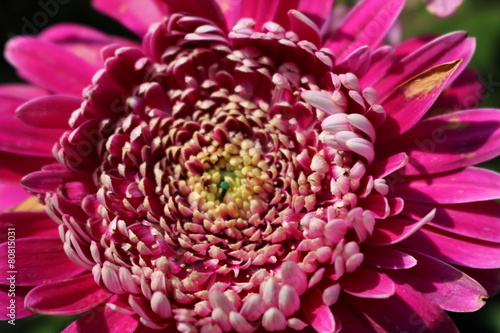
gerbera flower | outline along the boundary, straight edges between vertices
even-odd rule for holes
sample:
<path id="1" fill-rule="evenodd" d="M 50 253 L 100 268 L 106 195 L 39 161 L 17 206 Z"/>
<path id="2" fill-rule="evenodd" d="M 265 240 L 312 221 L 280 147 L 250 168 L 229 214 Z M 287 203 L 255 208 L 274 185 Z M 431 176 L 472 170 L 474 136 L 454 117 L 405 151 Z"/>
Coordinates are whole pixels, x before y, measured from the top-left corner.
<path id="1" fill-rule="evenodd" d="M 156 1 L 94 0 L 95 8 L 119 20 L 142 38 L 142 45 L 75 25 L 59 25 L 35 37 L 18 37 L 8 42 L 6 57 L 32 85 L 2 86 L 1 154 L 4 183 L 15 184 L 23 175 L 22 184 L 44 205 L 45 213 L 25 204 L 1 215 L 2 228 L 16 228 L 16 317 L 20 318 L 35 313 L 65 315 L 87 312 L 63 332 L 147 332 L 155 330 L 190 332 L 314 331 L 319 332 L 453 332 L 457 330 L 444 311 L 475 311 L 483 305 L 485 298 L 499 289 L 500 237 L 497 226 L 500 174 L 471 166 L 497 156 L 500 112 L 493 109 L 459 109 L 471 88 L 476 88 L 466 67 L 474 50 L 474 40 L 461 31 L 429 40 L 416 37 L 392 48 L 381 43 L 404 5 L 404 1 L 365 0 L 356 5 L 333 33 L 324 28 L 333 1 Z M 10 207 L 24 196 L 11 187 L 4 201 Z M 2 261 L 0 275 L 4 284 L 10 268 Z M 4 285 L 2 304 L 10 303 L 9 286 Z M 0 245 L 2 257 L 8 254 L 9 242 Z"/>

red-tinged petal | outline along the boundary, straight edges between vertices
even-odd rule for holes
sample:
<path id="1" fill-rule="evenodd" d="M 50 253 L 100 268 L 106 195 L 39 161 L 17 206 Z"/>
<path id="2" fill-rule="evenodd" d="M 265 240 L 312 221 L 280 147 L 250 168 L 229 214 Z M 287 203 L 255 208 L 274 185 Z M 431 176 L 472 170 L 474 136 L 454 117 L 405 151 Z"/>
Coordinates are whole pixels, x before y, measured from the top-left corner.
<path id="1" fill-rule="evenodd" d="M 10 184 L 0 183 L 0 211 L 4 211 L 9 210 L 18 205 L 25 200 L 32 196 L 19 185 L 17 184 Z"/>
<path id="2" fill-rule="evenodd" d="M 322 44 L 320 32 L 314 22 L 310 20 L 307 16 L 296 10 L 292 10 L 288 12 L 289 21 L 290 19 L 291 30 L 295 32 L 301 40 L 307 40 L 315 45 L 320 48 Z"/>
<path id="3" fill-rule="evenodd" d="M 59 238 L 50 238 L 38 237 L 36 238 L 25 238 L 16 240 L 16 261 L 14 270 L 17 271 L 16 276 L 16 284 L 20 286 L 32 286 L 60 281 L 60 280 L 74 276 L 85 270 L 77 266 L 68 259 L 63 249 L 63 244 Z M 8 265 L 7 261 L 0 262 L 0 280 L 4 281 L 12 270 Z M 7 258 L 9 246 L 8 242 L 0 245 L 0 254 L 2 258 Z"/>
<path id="4" fill-rule="evenodd" d="M 371 60 L 371 49 L 367 46 L 362 46 L 351 53 L 345 57 L 343 61 L 336 65 L 335 70 L 338 73 L 343 73 L 350 72 L 354 74 L 358 77 L 362 77 L 366 73 L 370 66 Z"/>
<path id="5" fill-rule="evenodd" d="M 29 81 L 39 86 L 61 94 L 65 94 L 77 96 L 81 96 L 82 90 L 91 83 L 92 77 L 98 69 L 98 68 L 57 45 L 30 37 L 17 37 L 12 39 L 7 43 L 5 55 L 7 59 L 17 70 L 20 76 Z M 37 49 L 37 53 L 32 51 Z"/>
<path id="6" fill-rule="evenodd" d="M 20 121 L 15 115 L 15 109 L 25 101 L 25 100 L 14 97 L 0 95 L 0 151 L 2 151 L 24 155 L 44 157 L 52 157 L 51 151 L 54 144 L 63 132 L 59 130 L 38 129 L 27 125 Z"/>
<path id="7" fill-rule="evenodd" d="M 224 16 L 226 21 L 228 30 L 232 30 L 231 29 L 237 21 L 241 18 L 240 13 L 241 0 L 215 0 L 218 4 L 220 9 Z"/>
<path id="8" fill-rule="evenodd" d="M 401 170 L 401 174 L 410 175 L 429 174 L 450 171 L 486 161 L 499 155 L 500 149 L 498 142 L 500 138 L 500 111 L 495 109 L 476 109 L 445 114 L 422 121 L 402 136 L 398 137 L 391 142 L 387 142 L 384 146 L 382 154 L 391 154 L 402 149 L 409 155 L 409 163 Z"/>
<path id="9" fill-rule="evenodd" d="M 342 325 L 342 332 L 349 332 L 364 333 L 373 332 L 373 327 L 370 322 L 365 319 L 356 309 L 351 308 L 351 306 L 343 300 L 342 296 L 341 294 L 341 298 L 331 307 L 333 313 L 339 318 Z"/>
<path id="10" fill-rule="evenodd" d="M 433 67 L 462 58 L 463 62 L 449 81 L 452 82 L 457 75 L 465 68 L 473 54 L 475 47 L 475 40 L 471 38 L 467 38 L 466 32 L 454 32 L 435 39 L 402 59 L 392 66 L 388 73 L 374 86 L 378 93 L 381 102 L 399 86 L 417 75 Z"/>
<path id="11" fill-rule="evenodd" d="M 461 4 L 462 4 L 463 0 L 424 0 L 427 4 L 427 8 L 430 12 L 439 17 L 445 17 L 449 16 L 454 13 Z"/>
<path id="12" fill-rule="evenodd" d="M 365 198 L 358 198 L 358 206 L 362 207 L 367 210 L 370 210 L 375 218 L 380 218 L 384 219 L 389 216 L 390 212 L 390 207 L 387 198 L 381 195 L 376 194 L 370 195 Z"/>
<path id="13" fill-rule="evenodd" d="M 143 36 L 148 30 L 151 24 L 161 21 L 167 14 L 166 6 L 160 2 L 162 1 L 152 0 L 93 0 L 92 4 L 95 9 L 115 19 L 139 36 Z"/>
<path id="14" fill-rule="evenodd" d="M 414 77 L 396 88 L 391 95 L 389 95 L 383 104 L 384 109 L 387 113 L 387 119 L 377 130 L 377 142 L 379 143 L 398 136 L 410 129 L 422 118 L 436 100 L 447 84 L 450 78 L 457 69 L 462 61 L 457 59 L 456 61 L 436 66 Z"/>
<path id="15" fill-rule="evenodd" d="M 398 243 L 409 237 L 431 220 L 434 218 L 434 211 L 428 211 L 426 215 L 419 221 L 408 220 L 404 219 L 389 219 L 378 221 L 371 237 L 367 241 L 368 243 L 378 245 L 389 245 Z"/>
<path id="16" fill-rule="evenodd" d="M 312 327 L 319 333 L 328 333 L 335 332 L 337 324 L 330 308 L 323 303 L 322 298 L 322 293 L 316 286 L 307 290 L 302 299 L 307 301 L 302 302 L 302 309 L 304 312 Z"/>
<path id="17" fill-rule="evenodd" d="M 18 239 L 29 237 L 56 237 L 59 235 L 57 225 L 45 212 L 10 212 L 0 213 L 0 226 L 1 230 L 7 230 L 12 227 L 15 231 L 15 237 Z M 0 235 L 0 242 L 4 242 L 8 240 L 8 233 L 6 232 Z"/>
<path id="18" fill-rule="evenodd" d="M 373 49 L 377 46 L 389 30 L 399 14 L 404 5 L 404 1 L 398 0 L 363 0 L 354 8 L 350 12 L 333 35 L 326 41 L 325 46 L 333 51 L 338 60 L 342 60 L 349 54 L 356 49 L 362 46 L 366 45 Z"/>
<path id="19" fill-rule="evenodd" d="M 468 167 L 457 171 L 449 172 L 432 175 L 422 176 L 407 176 L 400 182 L 393 184 L 393 194 L 408 200 L 426 203 L 439 203 L 443 204 L 472 202 L 496 199 L 500 197 L 500 174 L 495 172 L 475 167 Z"/>
<path id="20" fill-rule="evenodd" d="M 381 76 L 384 76 L 389 68 L 393 65 L 395 59 L 395 55 L 393 47 L 388 46 L 382 46 L 371 53 L 371 60 L 370 65 L 367 71 L 360 79 L 360 85 L 362 88 L 374 86 L 372 85 L 379 80 Z"/>
<path id="21" fill-rule="evenodd" d="M 32 100 L 20 106 L 16 111 L 16 115 L 20 120 L 29 125 L 40 128 L 65 129 L 69 129 L 68 121 L 73 111 L 79 108 L 82 102 L 82 99 L 77 97 L 60 95 L 53 95 Z"/>
<path id="22" fill-rule="evenodd" d="M 37 286 L 26 295 L 25 306 L 40 314 L 55 315 L 72 315 L 82 313 L 91 309 L 97 306 L 109 298 L 112 295 L 97 285 L 94 280 L 92 274 L 87 274 L 79 277 L 71 278 L 57 282 Z"/>
<path id="23" fill-rule="evenodd" d="M 19 186 L 21 178 L 25 175 L 40 169 L 43 166 L 51 163 L 55 160 L 52 158 L 42 158 L 31 156 L 21 155 L 4 152 L 0 152 L 0 182 Z"/>
<path id="24" fill-rule="evenodd" d="M 419 251 L 449 263 L 475 268 L 496 268 L 500 266 L 500 244 L 462 236 L 444 231 L 429 226 L 425 226 L 400 244 Z"/>
<path id="25" fill-rule="evenodd" d="M 419 263 L 411 269 L 388 273 L 391 275 L 406 282 L 444 309 L 444 310 L 458 312 L 470 312 L 475 311 L 482 307 L 487 297 L 487 292 L 479 283 L 459 270 L 441 261 L 413 250 L 403 249 L 413 256 Z"/>
<path id="26" fill-rule="evenodd" d="M 192 15 L 208 19 L 215 23 L 216 25 L 226 31 L 226 25 L 224 16 L 215 0 L 206 0 L 202 1 L 194 0 L 160 0 L 167 4 L 168 10 L 172 13 L 176 13 L 185 12 Z"/>
<path id="27" fill-rule="evenodd" d="M 372 329 L 379 333 L 408 332 L 437 333 L 458 333 L 457 329 L 446 313 L 437 305 L 420 293 L 407 285 L 397 285 L 394 295 L 388 299 L 382 300 L 361 299 L 346 295 L 345 299 L 352 308 L 364 314 L 366 319 L 372 323 Z"/>
<path id="28" fill-rule="evenodd" d="M 497 294 L 500 290 L 500 269 L 477 269 L 460 266 L 457 268 L 462 271 L 468 275 L 481 284 L 487 291 L 489 296 L 493 296 Z"/>
<path id="29" fill-rule="evenodd" d="M 409 159 L 406 153 L 398 153 L 397 154 L 376 162 L 369 167 L 367 174 L 371 175 L 374 179 L 381 178 L 391 174 L 396 171 L 400 169 L 406 165 Z"/>
<path id="30" fill-rule="evenodd" d="M 335 0 L 301 0 L 297 10 L 305 14 L 320 28 L 325 24 L 327 24 L 330 16 L 332 12 L 332 7 Z"/>
<path id="31" fill-rule="evenodd" d="M 487 241 L 496 242 L 500 242 L 500 234 L 498 231 L 498 226 L 500 214 L 500 203 L 493 201 L 476 202 L 452 205 L 432 205 L 421 203 L 407 201 L 402 214 L 415 219 L 419 219 L 424 216 L 429 210 L 436 209 L 435 216 L 429 224 L 437 228 L 449 231 L 458 234 Z"/>
<path id="32" fill-rule="evenodd" d="M 26 295 L 31 289 L 31 287 L 24 287 L 16 286 L 15 279 L 13 280 L 1 281 L 7 285 L 0 285 L 0 307 L 3 311 L 0 312 L 0 320 L 14 320 L 19 319 L 34 315 L 35 313 L 29 310 L 24 307 L 24 300 Z"/>
<path id="33" fill-rule="evenodd" d="M 273 20 L 280 6 L 280 3 L 286 1 L 278 0 L 240 0 L 238 6 L 239 4 L 239 11 L 238 18 L 251 18 L 256 22 L 255 27 L 257 31 L 261 30 L 263 24 Z M 294 2 L 295 4 L 295 0 L 291 0 Z"/>
<path id="34" fill-rule="evenodd" d="M 139 326 L 140 322 L 136 316 L 125 315 L 117 311 L 112 310 L 109 306 L 104 305 L 100 305 L 89 311 L 72 323 L 64 330 L 60 333 L 100 332 L 119 333 L 130 333 L 137 332 L 136 330 Z M 151 333 L 148 328 L 142 333 Z"/>
<path id="35" fill-rule="evenodd" d="M 395 249 L 390 247 L 383 246 L 371 246 L 367 244 L 363 244 L 361 251 L 364 255 L 364 263 L 370 266 L 383 269 L 398 270 L 405 270 L 409 268 L 413 267 L 417 264 L 417 260 L 412 256 L 407 253 Z"/>
<path id="36" fill-rule="evenodd" d="M 395 54 L 397 59 L 401 59 L 416 51 L 425 45 L 440 36 L 439 35 L 433 34 L 425 34 L 427 35 L 422 35 L 409 38 L 402 41 L 395 46 Z"/>
<path id="37" fill-rule="evenodd" d="M 15 97 L 20 99 L 27 100 L 44 96 L 48 95 L 49 91 L 38 87 L 26 84 L 0 84 L 0 95 Z"/>
<path id="38" fill-rule="evenodd" d="M 352 273 L 346 275 L 338 281 L 344 291 L 352 295 L 363 298 L 368 298 L 385 299 L 391 297 L 395 291 L 395 282 L 384 273 L 370 269 L 365 266 L 360 266 L 357 270 Z"/>

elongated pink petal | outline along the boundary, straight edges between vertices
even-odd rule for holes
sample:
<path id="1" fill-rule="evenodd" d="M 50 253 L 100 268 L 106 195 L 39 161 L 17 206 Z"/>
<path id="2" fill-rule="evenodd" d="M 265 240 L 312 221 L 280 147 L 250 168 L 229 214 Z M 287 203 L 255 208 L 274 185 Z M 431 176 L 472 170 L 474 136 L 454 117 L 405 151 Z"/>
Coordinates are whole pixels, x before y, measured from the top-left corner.
<path id="1" fill-rule="evenodd" d="M 332 7 L 335 0 L 300 0 L 299 3 L 298 10 L 303 13 L 307 15 L 319 28 L 322 28 L 324 24 L 328 23 L 328 19 L 332 12 Z"/>
<path id="2" fill-rule="evenodd" d="M 82 313 L 95 307 L 109 298 L 112 295 L 97 285 L 94 280 L 92 274 L 88 274 L 77 277 L 64 280 L 58 282 L 41 285 L 36 287 L 27 294 L 25 303 L 27 308 L 32 309 L 38 313 L 52 315 L 72 315 Z"/>
<path id="3" fill-rule="evenodd" d="M 372 324 L 358 311 L 354 310 L 346 301 L 344 301 L 342 294 L 338 301 L 331 307 L 334 314 L 340 319 L 342 326 L 342 331 L 347 332 L 372 332 L 373 328 Z"/>
<path id="4" fill-rule="evenodd" d="M 395 283 L 384 273 L 371 269 L 366 266 L 361 266 L 354 272 L 344 276 L 339 282 L 344 291 L 352 295 L 363 298 L 387 299 L 395 293 Z"/>
<path id="5" fill-rule="evenodd" d="M 471 38 L 467 38 L 466 32 L 454 32 L 435 39 L 425 45 L 402 59 L 392 66 L 389 71 L 374 87 L 379 94 L 380 102 L 384 101 L 398 86 L 430 68 L 446 63 L 455 61 L 462 58 L 462 63 L 449 81 L 452 82 L 457 75 L 465 68 L 473 54 L 475 47 L 475 40 Z"/>
<path id="6" fill-rule="evenodd" d="M 302 297 L 308 301 L 302 304 L 302 309 L 304 312 L 311 325 L 318 333 L 336 332 L 336 324 L 335 319 L 329 307 L 324 304 L 322 300 L 322 293 L 318 288 L 314 287 L 307 290 L 306 294 Z"/>
<path id="7" fill-rule="evenodd" d="M 424 120 L 402 136 L 398 137 L 384 145 L 382 154 L 391 154 L 403 149 L 409 156 L 409 163 L 399 171 L 407 175 L 414 175 L 444 172 L 461 168 L 486 161 L 499 155 L 500 149 L 498 142 L 500 138 L 500 111 L 495 109 L 475 109 L 450 113 Z"/>
<path id="8" fill-rule="evenodd" d="M 463 0 L 424 0 L 427 4 L 427 8 L 430 12 L 439 17 L 445 17 L 450 15 L 454 13 L 461 4 L 462 4 Z"/>
<path id="9" fill-rule="evenodd" d="M 38 170 L 43 166 L 51 163 L 55 160 L 52 158 L 43 158 L 31 156 L 22 155 L 10 153 L 0 151 L 0 182 L 6 184 L 10 184 L 19 186 L 21 178 L 25 175 L 31 172 Z"/>
<path id="10" fill-rule="evenodd" d="M 147 32 L 150 25 L 161 20 L 167 13 L 165 5 L 156 0 L 93 0 L 92 4 L 95 9 L 117 20 L 129 29 L 137 34 L 137 35 L 142 36 Z"/>
<path id="11" fill-rule="evenodd" d="M 219 27 L 226 31 L 226 27 L 225 18 L 215 0 L 206 0 L 202 1 L 194 0 L 160 0 L 161 2 L 166 3 L 168 8 L 169 12 L 174 13 L 186 12 L 191 15 L 200 17 L 208 19 L 212 21 Z"/>
<path id="12" fill-rule="evenodd" d="M 395 53 L 393 48 L 389 46 L 383 46 L 371 52 L 371 60 L 370 65 L 367 71 L 360 79 L 360 86 L 363 88 L 374 86 L 372 85 L 379 80 L 381 76 L 385 76 L 388 69 L 392 66 L 395 59 Z"/>
<path id="13" fill-rule="evenodd" d="M 406 153 L 398 153 L 394 155 L 382 160 L 376 162 L 369 167 L 368 172 L 374 179 L 382 178 L 400 169 L 406 165 L 409 159 Z"/>
<path id="14" fill-rule="evenodd" d="M 309 41 L 315 45 L 320 48 L 322 44 L 320 32 L 314 22 L 310 20 L 307 16 L 296 10 L 290 10 L 288 13 L 289 21 L 290 19 L 291 30 L 298 34 L 300 39 Z"/>
<path id="15" fill-rule="evenodd" d="M 57 45 L 30 37 L 17 37 L 12 39 L 7 43 L 5 55 L 7 59 L 17 70 L 20 76 L 29 81 L 39 86 L 61 94 L 65 94 L 77 96 L 81 96 L 83 88 L 90 84 L 92 77 L 98 68 Z M 33 50 L 38 50 L 38 52 L 33 52 Z"/>
<path id="16" fill-rule="evenodd" d="M 7 96 L 15 97 L 23 100 L 27 100 L 44 96 L 48 95 L 50 92 L 45 89 L 35 86 L 24 84 L 19 83 L 17 84 L 0 84 L 0 95 Z"/>
<path id="17" fill-rule="evenodd" d="M 0 307 L 4 310 L 0 314 L 0 320 L 14 320 L 13 323 L 16 323 L 15 319 L 19 319 L 34 315 L 35 313 L 24 307 L 24 300 L 26 295 L 31 289 L 31 287 L 24 287 L 16 286 L 14 280 L 11 287 L 11 280 L 7 280 L 2 282 L 7 284 L 5 285 L 0 285 Z"/>
<path id="18" fill-rule="evenodd" d="M 364 259 L 363 263 L 370 266 L 383 269 L 398 270 L 405 270 L 409 268 L 413 267 L 417 264 L 417 260 L 409 254 L 405 252 L 397 250 L 391 247 L 375 246 L 371 246 L 364 243 L 362 250 L 364 255 Z"/>
<path id="19" fill-rule="evenodd" d="M 99 332 L 105 331 L 111 333 L 135 333 L 140 323 L 136 316 L 126 315 L 112 309 L 108 306 L 104 305 L 100 305 L 89 311 L 65 328 L 61 333 Z M 147 329 L 139 332 L 147 333 L 151 333 L 152 329 Z"/>
<path id="20" fill-rule="evenodd" d="M 215 0 L 218 4 L 220 9 L 224 16 L 227 24 L 227 30 L 231 30 L 235 23 L 241 18 L 240 13 L 240 8 L 242 0 Z"/>
<path id="21" fill-rule="evenodd" d="M 388 273 L 390 276 L 394 276 L 406 281 L 414 288 L 422 293 L 445 310 L 459 312 L 468 312 L 475 311 L 482 307 L 488 295 L 485 289 L 476 281 L 459 270 L 441 261 L 427 255 L 411 250 L 403 249 L 413 256 L 419 263 L 411 269 Z"/>
<path id="22" fill-rule="evenodd" d="M 451 233 L 428 226 L 424 227 L 402 242 L 403 245 L 419 251 L 446 262 L 463 266 L 477 268 L 497 268 L 500 264 L 500 244 L 462 236 Z"/>
<path id="23" fill-rule="evenodd" d="M 0 213 L 0 226 L 1 230 L 8 230 L 8 228 L 15 228 L 16 239 L 19 239 L 29 237 L 56 237 L 59 235 L 57 225 L 45 212 L 6 212 L 4 213 Z M 0 242 L 4 242 L 8 240 L 8 233 L 6 232 L 0 235 Z"/>
<path id="24" fill-rule="evenodd" d="M 23 201 L 32 196 L 27 192 L 18 184 L 13 184 L 0 182 L 0 211 L 4 211 L 9 210 L 20 204 Z"/>
<path id="25" fill-rule="evenodd" d="M 59 238 L 49 238 L 39 237 L 37 238 L 25 238 L 16 240 L 16 262 L 14 268 L 8 266 L 7 260 L 0 262 L 0 280 L 4 281 L 11 273 L 7 272 L 14 270 L 16 271 L 16 283 L 20 286 L 32 286 L 59 281 L 77 275 L 85 270 L 77 266 L 68 259 L 63 249 L 63 244 Z M 4 243 L 0 245 L 0 254 L 3 258 L 7 258 L 8 250 L 8 243 Z"/>
<path id="26" fill-rule="evenodd" d="M 500 174 L 487 170 L 475 167 L 468 167 L 458 171 L 422 176 L 408 176 L 401 181 L 394 184 L 394 195 L 413 201 L 428 203 L 440 203 L 445 204 L 492 200 L 500 197 Z"/>
<path id="27" fill-rule="evenodd" d="M 488 293 L 488 295 L 493 296 L 497 294 L 500 290 L 500 269 L 480 269 L 480 270 L 461 266 L 459 269 L 471 277 L 475 280 L 480 283 L 480 285 L 484 287 Z"/>
<path id="28" fill-rule="evenodd" d="M 404 1 L 398 0 L 362 0 L 356 7 L 352 9 L 348 15 L 342 22 L 337 31 L 325 42 L 325 46 L 333 51 L 338 60 L 342 60 L 349 54 L 356 49 L 362 46 L 366 45 L 373 49 L 377 47 L 396 19 L 404 5 Z"/>
<path id="29" fill-rule="evenodd" d="M 423 295 L 408 285 L 398 284 L 396 288 L 394 296 L 382 301 L 378 300 L 364 299 L 357 298 L 350 296 L 346 296 L 345 299 L 351 307 L 356 309 L 365 315 L 365 318 L 371 322 L 373 328 L 376 328 L 376 332 L 412 332 L 419 331 L 429 333 L 442 333 L 440 332 L 458 333 L 457 329 L 449 317 L 440 307 Z"/>
<path id="30" fill-rule="evenodd" d="M 500 215 L 500 204 L 494 201 L 475 202 L 451 205 L 440 205 L 420 203 L 407 201 L 402 214 L 415 219 L 419 219 L 424 216 L 430 209 L 436 209 L 435 216 L 429 224 L 437 228 L 449 231 L 461 235 L 493 242 L 500 242 L 500 234 L 498 231 L 498 218 Z"/>
<path id="31" fill-rule="evenodd" d="M 20 120 L 29 125 L 41 128 L 65 129 L 69 129 L 68 121 L 73 111 L 79 108 L 83 100 L 74 96 L 54 95 L 31 100 L 19 107 L 16 111 L 16 115 Z"/>
<path id="32" fill-rule="evenodd" d="M 456 61 L 436 66 L 412 78 L 395 89 L 392 94 L 388 96 L 383 105 L 384 109 L 387 113 L 387 119 L 377 130 L 377 141 L 379 143 L 398 136 L 414 126 L 424 115 L 436 100 L 447 84 L 450 78 L 457 69 L 462 61 L 457 59 Z"/>

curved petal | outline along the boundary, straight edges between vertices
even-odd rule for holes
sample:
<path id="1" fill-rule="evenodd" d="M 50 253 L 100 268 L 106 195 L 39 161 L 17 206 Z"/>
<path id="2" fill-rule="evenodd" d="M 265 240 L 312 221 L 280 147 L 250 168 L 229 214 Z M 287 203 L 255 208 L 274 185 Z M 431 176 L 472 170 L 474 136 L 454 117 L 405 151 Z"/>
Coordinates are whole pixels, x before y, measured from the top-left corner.
<path id="1" fill-rule="evenodd" d="M 412 256 L 404 251 L 400 251 L 392 247 L 382 246 L 371 246 L 367 244 L 363 244 L 361 250 L 364 255 L 363 263 L 376 268 L 394 270 L 405 270 L 409 268 L 413 267 L 417 264 L 417 260 Z"/>
<path id="2" fill-rule="evenodd" d="M 0 213 L 0 226 L 1 230 L 8 230 L 8 228 L 15 228 L 16 239 L 19 239 L 29 237 L 56 237 L 59 235 L 57 225 L 45 212 L 7 212 L 3 213 Z M 0 242 L 4 242 L 8 240 L 8 233 L 0 234 Z"/>
<path id="3" fill-rule="evenodd" d="M 43 166 L 51 163 L 55 160 L 52 158 L 43 158 L 39 157 L 22 155 L 4 152 L 0 151 L 0 182 L 6 184 L 10 184 L 19 186 L 21 178 L 27 174 L 39 170 Z"/>
<path id="4" fill-rule="evenodd" d="M 14 269 L 16 271 L 16 283 L 20 286 L 32 286 L 59 281 L 77 275 L 85 270 L 77 266 L 68 259 L 63 249 L 63 244 L 59 238 L 50 238 L 38 237 L 36 238 L 25 238 L 16 240 L 16 261 Z M 0 280 L 5 281 L 9 274 L 8 272 L 13 270 L 13 268 L 8 266 L 7 260 L 0 261 Z M 0 257 L 7 258 L 9 243 L 7 242 L 0 245 Z"/>
<path id="5" fill-rule="evenodd" d="M 302 308 L 304 312 L 312 327 L 319 333 L 327 333 L 336 331 L 336 323 L 333 315 L 329 307 L 323 303 L 321 291 L 318 288 L 315 287 L 308 289 L 301 299 L 306 300 L 303 304 Z"/>
<path id="6" fill-rule="evenodd" d="M 472 202 L 479 201 L 485 201 L 500 198 L 500 174 L 488 170 L 475 167 L 468 167 L 461 170 L 431 175 L 417 176 L 408 176 L 401 181 L 394 184 L 392 194 L 408 200 L 426 203 L 439 203 L 443 204 Z"/>
<path id="7" fill-rule="evenodd" d="M 38 313 L 50 315 L 72 315 L 82 313 L 91 309 L 97 306 L 109 298 L 111 294 L 98 286 L 95 282 L 92 274 L 88 274 L 64 280 L 58 282 L 41 285 L 34 288 L 26 295 L 25 303 L 26 307 L 32 309 Z"/>
<path id="8" fill-rule="evenodd" d="M 52 95 L 31 100 L 19 107 L 16 111 L 16 115 L 20 120 L 29 125 L 40 128 L 65 129 L 69 129 L 69 120 L 72 113 L 82 105 L 82 99 L 74 96 Z"/>
<path id="9" fill-rule="evenodd" d="M 344 291 L 352 295 L 362 298 L 367 298 L 384 299 L 389 298 L 395 293 L 395 284 L 393 280 L 389 278 L 386 274 L 376 270 L 368 268 L 365 266 L 361 266 L 352 273 L 346 275 L 338 281 Z"/>
<path id="10" fill-rule="evenodd" d="M 159 0 L 162 2 L 167 4 L 167 7 L 170 13 L 176 13 L 185 12 L 192 15 L 208 19 L 215 23 L 219 27 L 226 31 L 227 31 L 225 20 L 225 18 L 215 0 L 206 0 L 202 1 L 196 0 Z"/>
<path id="11" fill-rule="evenodd" d="M 462 4 L 463 0 L 424 0 L 427 4 L 427 8 L 430 12 L 439 17 L 445 17 L 450 15 L 454 13 L 461 4 Z"/>
<path id="12" fill-rule="evenodd" d="M 34 315 L 35 313 L 24 307 L 24 302 L 26 294 L 31 290 L 31 287 L 25 287 L 15 286 L 11 289 L 11 285 L 0 285 L 0 307 L 4 310 L 0 312 L 0 320 L 14 320 L 23 318 Z M 12 305 L 12 300 L 14 300 L 14 305 Z"/>
<path id="13" fill-rule="evenodd" d="M 0 95 L 15 97 L 23 100 L 27 100 L 44 96 L 51 94 L 48 90 L 35 86 L 27 84 L 19 83 L 13 83 L 11 84 L 0 84 Z"/>
<path id="14" fill-rule="evenodd" d="M 329 17 L 331 14 L 334 0 L 299 0 L 298 12 L 299 11 L 305 14 L 320 28 L 327 22 Z"/>

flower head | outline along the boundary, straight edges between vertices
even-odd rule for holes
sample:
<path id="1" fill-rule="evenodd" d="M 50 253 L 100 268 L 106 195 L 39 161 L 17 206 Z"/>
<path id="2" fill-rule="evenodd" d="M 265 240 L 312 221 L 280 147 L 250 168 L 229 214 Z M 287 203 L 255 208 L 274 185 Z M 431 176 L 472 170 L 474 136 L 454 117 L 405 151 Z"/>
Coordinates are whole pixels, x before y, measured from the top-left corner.
<path id="1" fill-rule="evenodd" d="M 500 250 L 497 223 L 499 174 L 470 166 L 498 155 L 499 111 L 491 109 L 458 110 L 461 104 L 448 101 L 460 89 L 453 84 L 471 76 L 466 66 L 473 52 L 475 41 L 460 31 L 427 41 L 415 38 L 393 48 L 381 43 L 397 17 L 405 1 L 361 1 L 333 32 L 323 28 L 333 1 L 268 2 L 167 0 L 163 1 L 93 1 L 98 9 L 116 18 L 142 37 L 142 45 L 73 25 L 52 28 L 36 38 L 18 37 L 8 44 L 6 56 L 24 78 L 40 87 L 3 87 L 17 114 L 5 112 L 9 125 L 24 123 L 16 134 L 1 128 L 10 180 L 42 166 L 22 179 L 23 186 L 41 200 L 46 212 L 3 212 L 2 224 L 26 222 L 31 227 L 18 242 L 20 281 L 26 306 L 22 313 L 73 314 L 91 310 L 95 318 L 81 317 L 64 331 L 70 332 L 106 324 L 110 332 L 137 332 L 146 329 L 192 332 L 235 332 L 310 330 L 318 332 L 349 332 L 411 330 L 450 332 L 456 330 L 444 311 L 474 311 L 482 306 L 487 295 L 497 290 Z M 29 155 L 37 164 L 24 170 L 14 170 L 22 155 Z M 33 48 L 43 50 L 43 55 L 30 53 Z M 423 117 L 431 109 L 435 117 Z M 60 225 L 53 228 L 50 218 Z"/>

